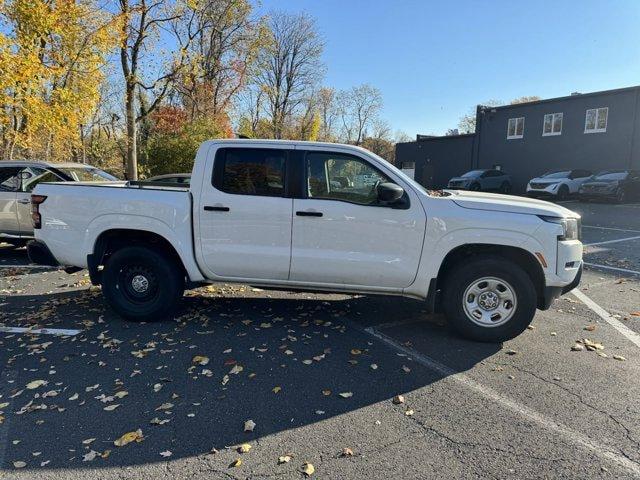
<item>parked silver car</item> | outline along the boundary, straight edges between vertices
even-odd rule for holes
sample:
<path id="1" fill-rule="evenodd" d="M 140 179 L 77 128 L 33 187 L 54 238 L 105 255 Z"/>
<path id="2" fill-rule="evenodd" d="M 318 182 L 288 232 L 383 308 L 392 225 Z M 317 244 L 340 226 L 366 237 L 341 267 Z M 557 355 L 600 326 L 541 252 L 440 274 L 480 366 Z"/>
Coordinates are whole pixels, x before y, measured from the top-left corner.
<path id="1" fill-rule="evenodd" d="M 6 242 L 18 246 L 24 245 L 33 235 L 30 198 L 32 190 L 41 182 L 97 181 L 100 182 L 118 180 L 115 177 L 97 168 L 85 164 L 75 163 L 56 163 L 29 161 L 0 161 L 0 242 Z"/>
<path id="2" fill-rule="evenodd" d="M 504 193 L 510 193 L 512 185 L 511 177 L 500 170 L 492 169 L 480 169 L 470 171 L 459 177 L 455 177 L 449 180 L 447 189 L 458 189 L 476 191 L 498 191 Z"/>

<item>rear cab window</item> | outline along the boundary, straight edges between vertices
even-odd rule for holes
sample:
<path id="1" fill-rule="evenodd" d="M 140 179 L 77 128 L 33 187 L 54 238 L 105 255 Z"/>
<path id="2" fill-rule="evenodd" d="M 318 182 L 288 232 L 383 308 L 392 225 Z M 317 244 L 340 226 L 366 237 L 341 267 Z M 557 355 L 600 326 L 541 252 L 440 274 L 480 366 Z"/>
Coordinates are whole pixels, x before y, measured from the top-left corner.
<path id="1" fill-rule="evenodd" d="M 217 189 L 228 194 L 262 196 L 285 196 L 285 178 L 287 154 L 285 150 L 273 149 L 245 148 L 220 148 L 216 153 L 213 174 L 212 185 Z"/>

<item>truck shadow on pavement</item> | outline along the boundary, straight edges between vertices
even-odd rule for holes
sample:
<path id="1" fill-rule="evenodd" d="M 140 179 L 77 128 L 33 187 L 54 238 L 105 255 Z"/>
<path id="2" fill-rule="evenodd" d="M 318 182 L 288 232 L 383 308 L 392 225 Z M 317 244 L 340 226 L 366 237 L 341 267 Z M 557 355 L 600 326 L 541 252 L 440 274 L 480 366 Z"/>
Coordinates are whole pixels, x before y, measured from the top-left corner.
<path id="1" fill-rule="evenodd" d="M 14 469 L 14 462 L 24 462 L 23 469 L 100 468 L 167 461 L 160 452 L 171 452 L 170 460 L 196 456 L 221 471 L 241 455 L 231 448 L 247 442 L 257 450 L 257 444 L 278 433 L 280 456 L 300 449 L 297 429 L 332 419 L 375 404 L 397 409 L 401 419 L 407 405 L 392 405 L 392 397 L 401 394 L 410 400 L 411 392 L 439 381 L 442 376 L 367 334 L 362 328 L 391 322 L 423 318 L 420 303 L 395 299 L 279 293 L 275 295 L 249 288 L 225 291 L 222 286 L 203 289 L 185 298 L 184 306 L 174 320 L 145 324 L 125 323 L 105 308 L 98 288 L 44 295 L 4 297 L 0 323 L 9 326 L 27 326 L 83 330 L 77 335 L 68 337 L 19 333 L 0 333 L 2 368 L 0 438 L 5 438 L 2 469 Z M 431 357 L 460 372 L 494 354 L 501 346 L 473 344 L 457 338 L 436 324 L 417 322 L 407 332 L 426 329 L 430 344 L 417 346 Z M 137 429 L 141 435 L 130 435 L 131 443 L 117 447 L 113 441 Z M 245 432 L 245 421 L 256 423 L 253 431 Z"/>

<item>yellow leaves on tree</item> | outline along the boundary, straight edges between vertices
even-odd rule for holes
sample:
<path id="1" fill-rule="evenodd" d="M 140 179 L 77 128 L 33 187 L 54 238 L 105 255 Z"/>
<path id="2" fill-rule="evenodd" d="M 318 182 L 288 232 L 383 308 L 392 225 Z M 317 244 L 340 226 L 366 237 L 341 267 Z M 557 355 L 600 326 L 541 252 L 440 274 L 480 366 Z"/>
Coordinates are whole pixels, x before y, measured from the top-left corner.
<path id="1" fill-rule="evenodd" d="M 13 0 L 0 3 L 0 13 L 7 25 L 0 35 L 0 103 L 3 109 L 0 115 L 0 127 L 2 140 L 1 151 L 2 158 L 38 158 L 50 160 L 68 159 L 81 145 L 81 128 L 95 111 L 99 98 L 99 89 L 103 79 L 106 57 L 118 42 L 119 19 L 100 8 L 95 0 Z"/>

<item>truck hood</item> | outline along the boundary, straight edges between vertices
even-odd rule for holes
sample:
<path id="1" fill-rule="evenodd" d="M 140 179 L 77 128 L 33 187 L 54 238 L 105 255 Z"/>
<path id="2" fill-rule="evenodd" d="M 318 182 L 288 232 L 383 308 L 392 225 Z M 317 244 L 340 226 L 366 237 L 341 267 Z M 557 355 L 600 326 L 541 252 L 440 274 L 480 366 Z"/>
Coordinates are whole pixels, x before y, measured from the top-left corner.
<path id="1" fill-rule="evenodd" d="M 550 202 L 516 196 L 479 192 L 455 191 L 450 191 L 452 201 L 462 208 L 522 214 L 542 215 L 556 217 L 570 217 L 579 218 L 580 215 L 570 210 Z"/>

